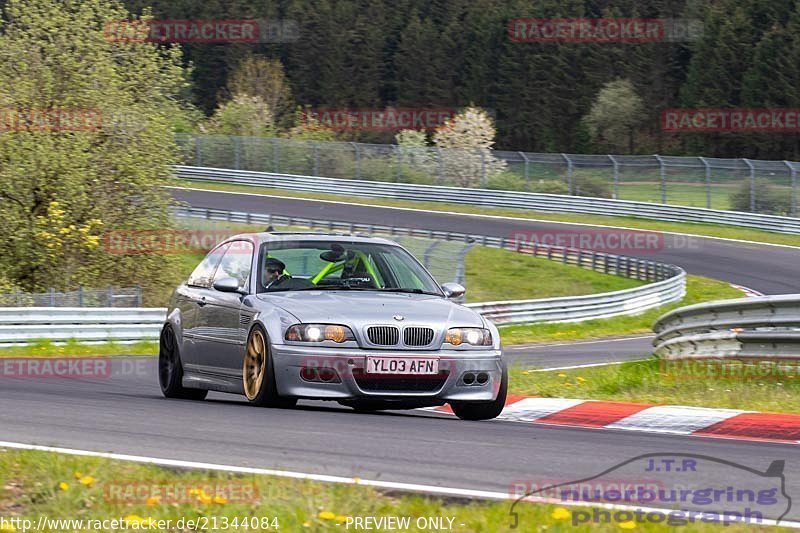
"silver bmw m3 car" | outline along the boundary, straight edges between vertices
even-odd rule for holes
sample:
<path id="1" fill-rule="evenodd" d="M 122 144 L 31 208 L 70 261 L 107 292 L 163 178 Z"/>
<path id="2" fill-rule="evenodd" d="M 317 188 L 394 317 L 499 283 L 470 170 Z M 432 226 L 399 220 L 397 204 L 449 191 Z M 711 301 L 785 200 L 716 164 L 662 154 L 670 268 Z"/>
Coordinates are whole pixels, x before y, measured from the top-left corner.
<path id="1" fill-rule="evenodd" d="M 336 401 L 357 410 L 404 409 L 448 404 L 461 419 L 477 420 L 495 418 L 505 405 L 508 378 L 496 327 L 474 311 L 450 300 L 464 294 L 464 288 L 455 283 L 438 284 L 431 275 L 406 249 L 388 239 L 338 234 L 272 232 L 236 235 L 217 245 L 174 292 L 160 337 L 159 380 L 164 397 L 203 400 L 209 390 L 243 394 L 254 406 L 291 407 L 301 398 Z"/>

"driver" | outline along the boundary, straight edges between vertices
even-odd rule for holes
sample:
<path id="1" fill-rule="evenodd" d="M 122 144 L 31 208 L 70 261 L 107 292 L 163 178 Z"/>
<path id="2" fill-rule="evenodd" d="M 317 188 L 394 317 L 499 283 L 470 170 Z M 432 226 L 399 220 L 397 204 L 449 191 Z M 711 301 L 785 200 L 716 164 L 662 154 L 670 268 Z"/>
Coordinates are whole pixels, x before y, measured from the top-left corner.
<path id="1" fill-rule="evenodd" d="M 273 258 L 268 258 L 265 262 L 264 266 L 263 281 L 265 288 L 270 288 L 271 286 L 280 284 L 285 278 L 283 274 L 286 265 L 280 260 Z"/>

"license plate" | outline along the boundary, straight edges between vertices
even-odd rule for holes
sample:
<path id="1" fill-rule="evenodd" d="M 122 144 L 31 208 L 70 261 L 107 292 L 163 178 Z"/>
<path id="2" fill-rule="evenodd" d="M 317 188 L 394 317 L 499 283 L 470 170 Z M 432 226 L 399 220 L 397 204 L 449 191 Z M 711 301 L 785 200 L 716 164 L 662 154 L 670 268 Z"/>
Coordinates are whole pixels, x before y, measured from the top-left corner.
<path id="1" fill-rule="evenodd" d="M 367 365 L 366 372 L 370 374 L 410 374 L 421 375 L 438 374 L 438 359 L 426 358 L 383 357 L 367 357 L 366 361 Z"/>

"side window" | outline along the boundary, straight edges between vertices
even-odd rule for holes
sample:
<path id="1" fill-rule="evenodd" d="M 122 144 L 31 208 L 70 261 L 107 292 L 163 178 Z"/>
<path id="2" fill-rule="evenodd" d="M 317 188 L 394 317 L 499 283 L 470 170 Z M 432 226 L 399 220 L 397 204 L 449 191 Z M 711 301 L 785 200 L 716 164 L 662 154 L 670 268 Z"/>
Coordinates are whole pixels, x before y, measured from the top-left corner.
<path id="1" fill-rule="evenodd" d="M 216 248 L 207 254 L 203 260 L 195 269 L 189 277 L 187 281 L 187 285 L 196 287 L 211 288 L 214 273 L 228 247 L 228 243 L 224 245 Z"/>
<path id="2" fill-rule="evenodd" d="M 230 244 L 216 271 L 213 282 L 215 282 L 227 277 L 232 277 L 238 280 L 240 288 L 245 287 L 249 278 L 251 268 L 253 252 L 253 244 L 248 241 L 233 241 Z"/>

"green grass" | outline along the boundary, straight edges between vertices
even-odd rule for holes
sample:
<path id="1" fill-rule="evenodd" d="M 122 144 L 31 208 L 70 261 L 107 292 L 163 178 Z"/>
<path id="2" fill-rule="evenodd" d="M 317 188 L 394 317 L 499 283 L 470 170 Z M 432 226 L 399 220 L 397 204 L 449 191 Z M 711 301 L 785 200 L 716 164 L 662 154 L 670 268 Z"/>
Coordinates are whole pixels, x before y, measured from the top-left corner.
<path id="1" fill-rule="evenodd" d="M 707 208 L 707 191 L 704 183 L 682 183 L 668 182 L 666 192 L 666 204 L 700 207 Z M 635 182 L 621 182 L 619 186 L 619 199 L 624 200 L 661 203 L 660 183 L 656 182 L 647 183 Z M 730 196 L 739 189 L 740 184 L 734 183 L 732 184 L 712 184 L 710 191 L 711 209 L 731 210 Z"/>
<path id="2" fill-rule="evenodd" d="M 501 300 L 528 299 L 591 294 L 625 289 L 642 285 L 644 282 L 617 276 L 605 274 L 541 258 L 535 258 L 513 251 L 484 247 L 475 247 L 466 254 L 465 261 L 465 284 L 468 289 L 466 295 L 468 302 L 481 302 Z"/>
<path id="3" fill-rule="evenodd" d="M 253 193 L 298 198 L 318 199 L 340 201 L 356 204 L 367 204 L 418 209 L 434 211 L 448 211 L 469 214 L 477 214 L 523 218 L 562 222 L 618 226 L 667 232 L 684 233 L 706 236 L 746 240 L 767 243 L 800 246 L 800 236 L 775 233 L 739 227 L 710 224 L 667 222 L 631 217 L 552 213 L 548 213 L 522 209 L 482 207 L 438 202 L 419 202 L 378 198 L 367 198 L 321 193 L 309 193 L 279 189 L 211 182 L 187 180 L 181 180 L 177 183 L 182 186 L 212 190 Z"/>
<path id="4" fill-rule="evenodd" d="M 23 518 L 32 520 L 34 525 L 42 515 L 50 519 L 125 519 L 128 531 L 154 520 L 196 519 L 202 516 L 222 518 L 262 517 L 277 518 L 278 531 L 347 531 L 347 517 L 410 516 L 412 527 L 405 531 L 422 531 L 413 525 L 418 517 L 453 517 L 453 532 L 488 532 L 510 531 L 510 502 L 448 500 L 415 494 L 388 493 L 365 486 L 322 483 L 267 476 L 234 475 L 221 472 L 171 469 L 92 457 L 81 457 L 44 452 L 0 449 L 0 515 L 6 519 Z M 599 525 L 586 524 L 575 526 L 571 525 L 571 513 L 586 507 L 563 507 L 547 504 L 524 503 L 516 506 L 519 517 L 519 531 L 620 531 L 618 523 Z M 129 485 L 133 487 L 155 486 L 181 491 L 181 498 L 150 500 L 149 505 L 144 497 L 119 497 Z M 227 500 L 215 498 L 212 487 L 239 487 L 238 495 L 248 494 L 257 496 L 242 498 L 233 493 Z M 667 526 L 627 522 L 621 527 L 641 531 L 668 531 Z M 699 523 L 691 525 L 691 531 L 723 531 L 722 526 Z M 723 529 L 730 532 L 753 531 L 756 527 L 732 525 Z M 253 531 L 239 527 L 226 531 Z M 166 531 L 182 531 L 174 527 Z"/>
<path id="5" fill-rule="evenodd" d="M 740 371 L 720 377 L 720 364 L 706 361 L 692 362 L 662 362 L 655 358 L 642 361 L 562 371 L 533 372 L 522 368 L 511 368 L 509 389 L 518 394 L 548 397 L 561 397 L 659 404 L 666 404 L 793 413 L 800 412 L 800 364 L 789 362 L 788 370 L 776 371 L 773 363 L 766 361 L 763 372 L 756 372 L 756 367 L 745 362 L 729 362 Z"/>
<path id="6" fill-rule="evenodd" d="M 158 341 L 141 341 L 129 344 L 110 342 L 95 344 L 88 344 L 72 339 L 62 344 L 58 345 L 47 339 L 33 340 L 28 346 L 9 347 L 0 349 L 0 357 L 75 357 L 121 355 L 142 356 L 155 355 L 158 351 Z"/>
<path id="7" fill-rule="evenodd" d="M 600 319 L 571 323 L 553 323 L 508 325 L 500 327 L 501 339 L 505 345 L 585 339 L 634 334 L 651 332 L 651 328 L 656 319 L 671 309 L 700 302 L 721 299 L 739 298 L 744 295 L 728 283 L 693 275 L 687 275 L 687 294 L 682 301 L 652 309 L 638 315 L 622 316 L 606 319 Z"/>

